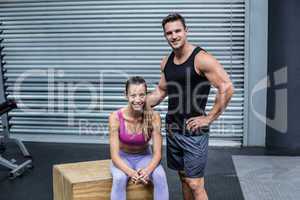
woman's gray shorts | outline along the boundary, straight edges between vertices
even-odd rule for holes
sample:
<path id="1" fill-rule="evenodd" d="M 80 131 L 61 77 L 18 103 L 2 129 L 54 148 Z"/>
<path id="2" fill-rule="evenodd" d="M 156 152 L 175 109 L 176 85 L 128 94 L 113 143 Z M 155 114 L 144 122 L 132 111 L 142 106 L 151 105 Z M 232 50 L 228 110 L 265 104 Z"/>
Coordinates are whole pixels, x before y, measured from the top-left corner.
<path id="1" fill-rule="evenodd" d="M 181 134 L 177 132 L 174 132 L 167 134 L 167 164 L 169 168 L 180 171 L 184 171 L 186 177 L 193 178 L 199 178 L 204 176 L 204 172 L 207 160 L 208 148 L 208 140 L 209 136 L 208 134 L 194 135 L 187 135 Z"/>

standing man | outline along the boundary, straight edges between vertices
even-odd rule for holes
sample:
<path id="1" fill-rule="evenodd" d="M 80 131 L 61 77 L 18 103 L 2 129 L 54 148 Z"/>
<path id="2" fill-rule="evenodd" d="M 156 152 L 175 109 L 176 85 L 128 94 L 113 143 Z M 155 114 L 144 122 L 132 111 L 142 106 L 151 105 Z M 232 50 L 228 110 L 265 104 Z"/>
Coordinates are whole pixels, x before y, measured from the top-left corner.
<path id="1" fill-rule="evenodd" d="M 157 105 L 168 95 L 168 112 L 166 118 L 167 142 L 167 159 L 168 167 L 172 169 L 177 170 L 181 180 L 184 199 L 189 200 L 193 199 L 198 200 L 204 200 L 208 199 L 204 186 L 204 171 L 207 159 L 208 147 L 208 138 L 209 126 L 225 109 L 233 94 L 233 85 L 227 74 L 217 60 L 203 49 L 188 42 L 187 38 L 188 32 L 184 19 L 179 13 L 173 13 L 163 19 L 162 24 L 165 38 L 173 51 L 168 57 L 164 57 L 161 62 L 161 77 L 158 85 L 154 91 L 147 96 L 147 104 L 151 106 Z M 218 89 L 213 107 L 207 115 L 205 112 L 205 108 L 211 85 Z"/>

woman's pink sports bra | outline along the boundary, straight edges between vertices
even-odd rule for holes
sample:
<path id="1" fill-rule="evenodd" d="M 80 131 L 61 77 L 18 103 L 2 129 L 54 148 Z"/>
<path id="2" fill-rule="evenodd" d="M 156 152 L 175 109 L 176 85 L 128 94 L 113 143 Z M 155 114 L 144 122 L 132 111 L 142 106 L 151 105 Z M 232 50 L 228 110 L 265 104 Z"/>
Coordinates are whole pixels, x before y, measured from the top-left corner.
<path id="1" fill-rule="evenodd" d="M 144 134 L 140 133 L 128 133 L 125 126 L 125 121 L 122 113 L 121 110 L 118 110 L 117 113 L 120 125 L 119 132 L 119 138 L 122 143 L 129 145 L 145 145 L 150 140 L 145 140 Z"/>

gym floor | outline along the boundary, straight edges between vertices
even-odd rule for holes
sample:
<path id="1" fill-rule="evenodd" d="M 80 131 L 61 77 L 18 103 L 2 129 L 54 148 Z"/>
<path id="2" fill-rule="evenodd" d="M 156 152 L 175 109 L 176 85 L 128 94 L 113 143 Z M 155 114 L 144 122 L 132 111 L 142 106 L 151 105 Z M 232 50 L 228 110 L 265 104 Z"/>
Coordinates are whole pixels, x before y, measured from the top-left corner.
<path id="1" fill-rule="evenodd" d="M 30 170 L 14 180 L 10 180 L 7 176 L 9 170 L 0 165 L 0 200 L 18 200 L 22 199 L 33 200 L 53 200 L 52 187 L 52 166 L 55 164 L 105 159 L 109 159 L 109 146 L 106 144 L 74 144 L 52 143 L 44 143 L 26 142 L 25 144 L 33 158 L 34 169 Z M 249 148 L 209 147 L 209 157 L 206 169 L 205 180 L 206 178 L 206 187 L 210 200 L 240 200 L 244 199 L 243 195 L 232 159 L 232 155 L 266 155 L 271 153 L 262 148 Z M 168 181 L 171 200 L 177 200 L 182 199 L 179 180 L 175 171 L 171 170 L 166 167 L 165 152 L 164 148 L 164 158 L 162 162 L 167 174 Z M 22 159 L 17 147 L 12 144 L 8 144 L 6 151 L 2 155 L 7 158 L 14 158 L 17 160 Z"/>

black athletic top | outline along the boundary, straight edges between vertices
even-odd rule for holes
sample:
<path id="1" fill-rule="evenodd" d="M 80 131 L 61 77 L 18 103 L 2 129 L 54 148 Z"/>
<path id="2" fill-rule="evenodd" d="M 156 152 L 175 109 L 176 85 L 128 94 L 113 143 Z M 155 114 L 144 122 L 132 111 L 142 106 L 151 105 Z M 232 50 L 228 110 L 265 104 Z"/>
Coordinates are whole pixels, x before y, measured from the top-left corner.
<path id="1" fill-rule="evenodd" d="M 168 112 L 166 116 L 166 120 L 167 130 L 178 131 L 182 133 L 187 133 L 185 123 L 188 118 L 196 116 L 205 115 L 205 108 L 210 90 L 211 84 L 204 75 L 200 75 L 195 71 L 194 64 L 194 60 L 196 55 L 203 49 L 197 46 L 187 60 L 183 63 L 179 65 L 174 63 L 174 52 L 171 53 L 167 61 L 166 65 L 164 69 L 164 74 L 167 82 L 168 104 Z M 210 128 L 206 127 L 196 132 L 208 132 Z"/>

